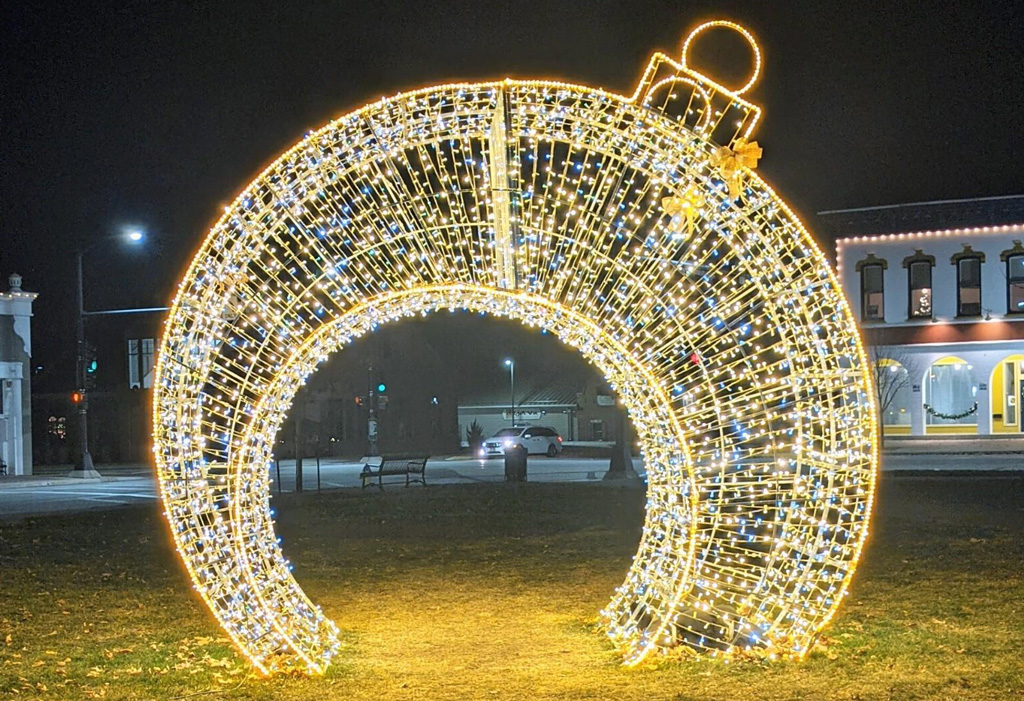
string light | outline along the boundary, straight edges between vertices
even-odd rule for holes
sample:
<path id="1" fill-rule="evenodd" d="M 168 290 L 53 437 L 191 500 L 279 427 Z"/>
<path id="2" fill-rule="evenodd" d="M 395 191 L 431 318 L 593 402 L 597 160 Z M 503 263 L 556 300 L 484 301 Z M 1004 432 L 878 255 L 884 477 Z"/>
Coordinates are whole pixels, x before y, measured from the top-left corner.
<path id="1" fill-rule="evenodd" d="M 837 260 L 837 269 L 839 277 L 843 277 L 843 263 L 844 253 L 847 245 L 874 242 L 887 242 L 911 239 L 930 238 L 938 238 L 954 236 L 968 236 L 982 234 L 1019 232 L 1024 230 L 1024 223 L 1018 224 L 990 226 L 959 228 L 940 230 L 928 230 L 913 232 L 854 236 L 841 238 L 836 240 Z M 829 214 L 833 212 L 823 212 L 820 214 Z"/>
<path id="2" fill-rule="evenodd" d="M 469 309 L 547 329 L 595 365 L 617 391 L 636 429 L 648 479 L 646 518 L 637 554 L 601 618 L 627 665 L 677 649 L 710 655 L 803 656 L 842 600 L 866 536 L 875 480 L 877 435 L 867 361 L 846 301 L 823 255 L 787 205 L 743 163 L 726 184 L 712 161 L 718 148 L 745 143 L 761 113 L 758 107 L 680 62 L 656 52 L 632 97 L 565 83 L 525 81 L 443 85 L 380 100 L 309 134 L 247 186 L 209 233 L 180 285 L 162 336 L 154 401 L 155 455 L 161 494 L 173 537 L 198 592 L 239 649 L 264 673 L 293 669 L 320 674 L 339 648 L 338 629 L 299 588 L 274 533 L 269 471 L 276 434 L 297 390 L 327 357 L 386 323 L 446 309 Z M 759 74 L 760 53 L 748 32 L 731 23 L 714 23 L 740 32 L 751 41 Z"/>

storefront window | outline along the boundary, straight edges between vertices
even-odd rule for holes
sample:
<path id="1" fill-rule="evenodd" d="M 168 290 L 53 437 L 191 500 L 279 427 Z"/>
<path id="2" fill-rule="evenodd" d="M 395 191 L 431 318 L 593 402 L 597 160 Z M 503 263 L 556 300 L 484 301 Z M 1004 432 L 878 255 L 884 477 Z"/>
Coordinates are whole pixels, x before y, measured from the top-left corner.
<path id="1" fill-rule="evenodd" d="M 906 426 L 909 430 L 911 418 L 910 409 L 912 398 L 911 385 L 908 370 L 897 361 L 886 358 L 882 358 L 877 361 L 876 381 L 881 407 L 883 425 L 886 429 Z M 901 432 L 894 429 L 893 433 Z"/>
<path id="2" fill-rule="evenodd" d="M 926 375 L 924 385 L 924 407 L 926 415 L 926 423 L 931 426 L 973 425 L 977 423 L 978 404 L 976 400 L 978 388 L 973 375 L 973 367 L 961 359 L 953 357 L 947 357 L 933 364 Z"/>

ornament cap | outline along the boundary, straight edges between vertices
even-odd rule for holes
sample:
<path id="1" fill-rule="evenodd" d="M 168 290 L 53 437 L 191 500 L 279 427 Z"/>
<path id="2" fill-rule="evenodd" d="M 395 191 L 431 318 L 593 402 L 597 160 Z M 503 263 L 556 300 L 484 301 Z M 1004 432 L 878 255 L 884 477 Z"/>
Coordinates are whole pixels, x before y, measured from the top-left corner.
<path id="1" fill-rule="evenodd" d="M 761 76 L 761 52 L 752 34 L 741 25 L 725 20 L 715 20 L 698 25 L 684 40 L 679 61 L 659 51 L 653 55 L 632 97 L 633 101 L 682 121 L 701 136 L 717 144 L 729 145 L 741 138 L 749 138 L 761 116 L 761 108 L 743 98 L 743 94 L 750 90 Z M 688 57 L 693 43 L 703 32 L 714 28 L 727 28 L 739 33 L 750 45 L 753 55 L 753 70 L 745 84 L 738 88 L 729 88 L 689 66 Z"/>

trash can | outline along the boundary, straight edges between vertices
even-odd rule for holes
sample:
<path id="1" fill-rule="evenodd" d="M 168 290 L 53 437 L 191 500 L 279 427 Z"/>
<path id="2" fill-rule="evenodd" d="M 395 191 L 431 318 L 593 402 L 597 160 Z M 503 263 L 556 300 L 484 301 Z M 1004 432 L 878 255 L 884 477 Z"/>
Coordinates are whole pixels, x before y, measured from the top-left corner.
<path id="1" fill-rule="evenodd" d="M 504 469 L 506 482 L 525 482 L 527 478 L 527 463 L 528 451 L 526 447 L 519 444 L 513 444 L 505 449 L 504 454 Z"/>

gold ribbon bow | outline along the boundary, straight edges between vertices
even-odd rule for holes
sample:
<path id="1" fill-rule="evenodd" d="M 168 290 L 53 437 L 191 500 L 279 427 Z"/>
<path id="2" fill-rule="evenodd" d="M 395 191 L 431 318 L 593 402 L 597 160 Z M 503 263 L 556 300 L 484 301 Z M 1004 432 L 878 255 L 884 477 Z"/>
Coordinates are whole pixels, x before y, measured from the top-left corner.
<path id="1" fill-rule="evenodd" d="M 725 182 L 728 194 L 734 197 L 742 191 L 743 169 L 746 168 L 752 170 L 757 167 L 757 163 L 762 155 L 762 150 L 758 145 L 756 141 L 748 143 L 746 139 L 741 137 L 735 140 L 733 147 L 723 146 L 714 151 L 711 158 L 711 165 L 717 169 Z"/>
<path id="2" fill-rule="evenodd" d="M 688 234 L 692 234 L 698 211 L 705 204 L 705 198 L 702 192 L 692 184 L 682 195 L 663 198 L 661 203 L 663 209 L 671 218 L 668 228 L 670 232 L 680 233 L 682 227 L 686 227 Z"/>

